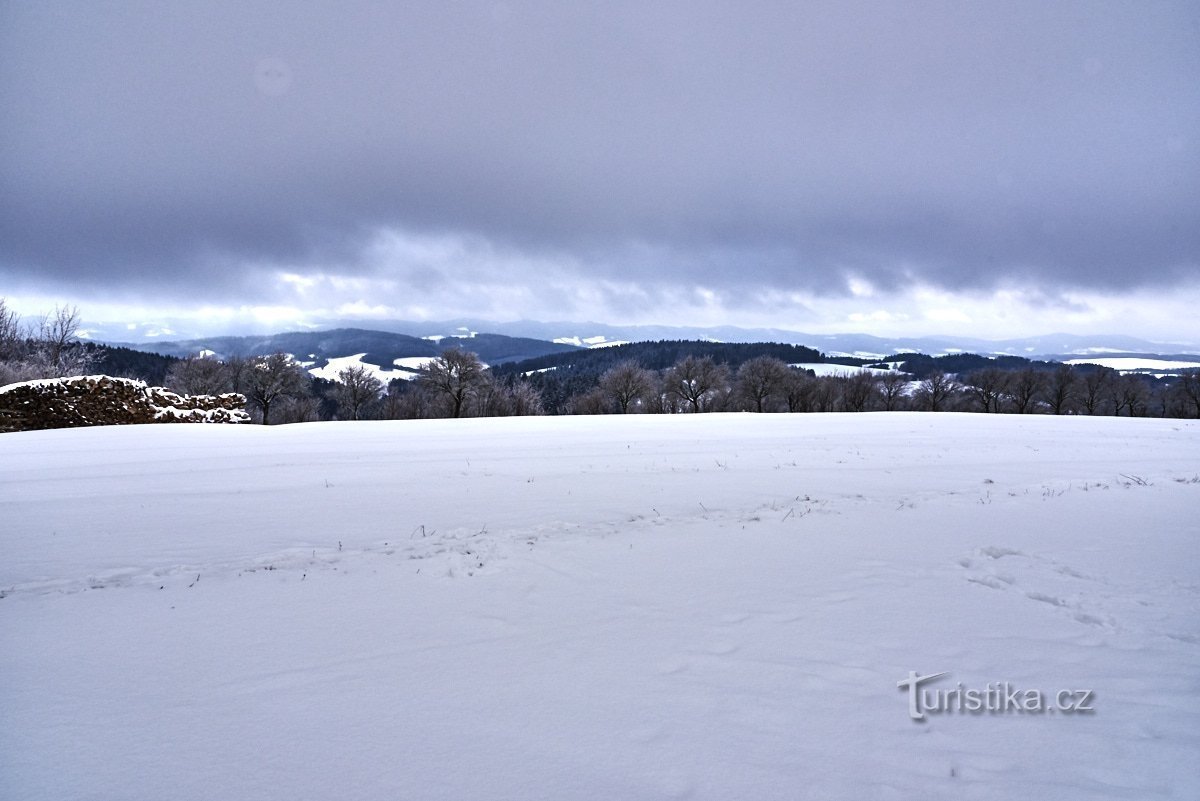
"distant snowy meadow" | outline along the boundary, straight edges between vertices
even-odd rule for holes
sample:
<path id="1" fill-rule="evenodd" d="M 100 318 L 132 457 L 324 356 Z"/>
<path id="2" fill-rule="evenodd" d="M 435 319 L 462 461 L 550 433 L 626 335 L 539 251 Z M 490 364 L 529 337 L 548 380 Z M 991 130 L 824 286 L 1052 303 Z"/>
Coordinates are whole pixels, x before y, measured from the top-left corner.
<path id="1" fill-rule="evenodd" d="M 1186 420 L 878 412 L 874 414 L 585 416 L 241 426 L 125 426 L 0 435 L 0 799 L 670 799 L 956 799 L 1200 798 L 1200 422 Z M 967 699 L 1000 686 L 1049 699 L 1042 710 Z M 1061 692 L 1088 691 L 1088 711 L 1057 706 Z M 931 692 L 915 720 L 908 680 Z"/>

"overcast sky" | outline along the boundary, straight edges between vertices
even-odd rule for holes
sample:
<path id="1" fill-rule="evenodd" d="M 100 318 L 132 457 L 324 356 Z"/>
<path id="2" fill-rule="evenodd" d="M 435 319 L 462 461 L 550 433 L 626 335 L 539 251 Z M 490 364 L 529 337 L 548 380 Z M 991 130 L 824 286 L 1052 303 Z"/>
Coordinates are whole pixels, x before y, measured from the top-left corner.
<path id="1" fill-rule="evenodd" d="M 911 2 L 449 2 L 64 2 L 0 3 L 0 295 L 27 314 L 59 301 L 78 304 L 86 318 L 135 321 L 171 315 L 235 324 L 246 317 L 292 323 L 328 317 L 551 319 L 631 323 L 769 325 L 810 331 L 1003 336 L 1065 331 L 1200 341 L 1200 27 L 1199 2 Z"/>

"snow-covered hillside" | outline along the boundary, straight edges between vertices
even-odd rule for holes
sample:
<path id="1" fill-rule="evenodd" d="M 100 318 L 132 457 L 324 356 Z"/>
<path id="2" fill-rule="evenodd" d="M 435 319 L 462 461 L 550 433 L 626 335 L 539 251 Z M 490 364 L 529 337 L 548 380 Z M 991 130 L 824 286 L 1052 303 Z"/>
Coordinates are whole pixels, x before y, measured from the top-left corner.
<path id="1" fill-rule="evenodd" d="M 1101 358 L 1082 358 L 1066 360 L 1068 364 L 1093 364 L 1111 368 L 1121 372 L 1138 372 L 1153 373 L 1163 375 L 1178 375 L 1180 371 L 1200 368 L 1200 362 L 1181 359 L 1164 359 L 1141 357 L 1103 357 Z"/>
<path id="2" fill-rule="evenodd" d="M 901 413 L 524 418 L 309 424 L 283 427 L 135 426 L 0 435 L 0 797 L 7 799 L 599 799 L 989 799 L 1200 798 L 1200 517 L 1200 425 L 1197 421 Z M 923 684 L 930 692 L 1003 684 L 1090 706 L 1094 712 L 910 714 L 909 674 L 950 674 Z"/>
<path id="3" fill-rule="evenodd" d="M 363 369 L 386 386 L 391 381 L 396 379 L 413 380 L 419 376 L 419 372 L 436 357 L 407 357 L 394 359 L 392 368 L 385 368 L 379 365 L 364 361 L 365 352 L 345 357 L 329 359 L 323 367 L 308 367 L 308 363 L 300 362 L 307 367 L 309 373 L 319 378 L 331 381 L 340 381 L 340 373 L 347 368 L 358 367 Z"/>
<path id="4" fill-rule="evenodd" d="M 790 366 L 803 370 L 811 371 L 818 376 L 850 376 L 862 373 L 867 373 L 878 376 L 886 375 L 889 371 L 883 368 L 854 366 L 834 363 L 795 363 Z"/>

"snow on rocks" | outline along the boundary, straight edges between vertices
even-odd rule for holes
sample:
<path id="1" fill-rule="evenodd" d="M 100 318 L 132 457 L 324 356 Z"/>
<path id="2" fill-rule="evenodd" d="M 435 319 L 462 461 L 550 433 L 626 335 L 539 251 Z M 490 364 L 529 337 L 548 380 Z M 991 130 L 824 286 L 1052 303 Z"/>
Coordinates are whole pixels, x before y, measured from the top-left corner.
<path id="1" fill-rule="evenodd" d="M 205 395 L 183 396 L 160 387 L 150 387 L 144 381 L 95 375 L 28 381 L 0 387 L 0 432 L 91 426 L 168 422 L 209 423 L 240 423 L 250 421 L 245 409 L 246 397 L 235 393 L 212 396 Z"/>

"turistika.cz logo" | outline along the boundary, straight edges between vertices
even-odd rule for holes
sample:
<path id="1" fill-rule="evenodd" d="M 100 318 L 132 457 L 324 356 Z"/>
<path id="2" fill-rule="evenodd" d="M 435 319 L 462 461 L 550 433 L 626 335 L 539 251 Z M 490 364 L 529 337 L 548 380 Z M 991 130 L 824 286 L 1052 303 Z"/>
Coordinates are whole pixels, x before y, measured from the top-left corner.
<path id="1" fill-rule="evenodd" d="M 1093 705 L 1094 691 L 1087 689 L 1064 689 L 1050 694 L 1034 689 L 1018 689 L 1009 682 L 988 683 L 984 688 L 967 688 L 959 681 L 953 689 L 923 686 L 950 675 L 944 672 L 922 676 L 911 670 L 907 678 L 898 682 L 897 688 L 907 690 L 909 714 L 914 721 L 924 721 L 927 715 L 962 713 L 979 714 L 1091 714 L 1095 712 Z"/>

